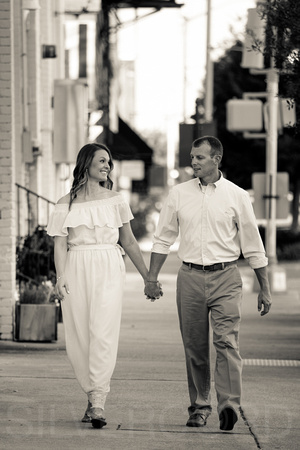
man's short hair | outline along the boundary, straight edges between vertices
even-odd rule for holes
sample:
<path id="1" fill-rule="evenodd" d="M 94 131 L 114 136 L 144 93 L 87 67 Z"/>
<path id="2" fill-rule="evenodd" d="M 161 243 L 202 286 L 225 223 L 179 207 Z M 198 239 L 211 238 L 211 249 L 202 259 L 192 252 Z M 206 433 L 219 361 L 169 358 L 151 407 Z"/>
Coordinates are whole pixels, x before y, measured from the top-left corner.
<path id="1" fill-rule="evenodd" d="M 218 155 L 223 156 L 223 148 L 222 144 L 216 137 L 210 136 L 204 136 L 197 139 L 193 142 L 192 147 L 197 148 L 199 148 L 201 145 L 206 144 L 210 145 L 211 149 L 211 157 Z"/>

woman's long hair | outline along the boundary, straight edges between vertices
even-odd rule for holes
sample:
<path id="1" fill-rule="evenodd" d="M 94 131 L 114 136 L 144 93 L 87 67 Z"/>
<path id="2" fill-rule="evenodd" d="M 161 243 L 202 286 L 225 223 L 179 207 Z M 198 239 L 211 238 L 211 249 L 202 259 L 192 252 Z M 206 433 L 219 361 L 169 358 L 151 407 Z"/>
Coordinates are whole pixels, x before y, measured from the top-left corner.
<path id="1" fill-rule="evenodd" d="M 108 174 L 107 181 L 103 182 L 99 182 L 100 185 L 106 188 L 111 190 L 113 186 L 113 182 L 109 176 L 109 173 L 113 170 L 114 164 L 113 166 L 112 156 L 110 150 L 103 144 L 91 143 L 87 144 L 81 148 L 77 156 L 76 165 L 73 172 L 73 181 L 72 186 L 70 191 L 70 195 L 69 210 L 73 201 L 77 196 L 78 191 L 86 184 L 88 180 L 87 169 L 89 168 L 95 154 L 99 150 L 105 150 L 108 154 L 110 159 L 109 160 L 110 171 Z"/>

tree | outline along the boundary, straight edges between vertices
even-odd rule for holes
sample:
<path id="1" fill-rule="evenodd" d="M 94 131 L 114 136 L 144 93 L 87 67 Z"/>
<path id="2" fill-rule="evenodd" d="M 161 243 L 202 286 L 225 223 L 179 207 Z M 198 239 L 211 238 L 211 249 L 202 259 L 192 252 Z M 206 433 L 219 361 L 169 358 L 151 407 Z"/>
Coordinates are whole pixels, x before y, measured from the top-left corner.
<path id="1" fill-rule="evenodd" d="M 263 51 L 267 61 L 273 59 L 275 67 L 279 70 L 280 78 L 279 95 L 285 98 L 291 98 L 292 106 L 296 108 L 296 115 L 297 119 L 295 129 L 296 136 L 292 140 L 285 136 L 286 150 L 283 155 L 284 162 L 289 169 L 293 194 L 293 203 L 292 207 L 293 217 L 292 231 L 296 232 L 298 229 L 298 223 L 300 192 L 300 182 L 299 178 L 300 162 L 299 152 L 300 144 L 300 36 L 300 4 L 299 0 L 267 0 L 261 7 L 262 17 L 266 19 L 267 24 L 266 29 L 266 40 L 265 47 Z"/>
<path id="2" fill-rule="evenodd" d="M 244 139 L 241 133 L 230 133 L 226 128 L 226 102 L 234 97 L 241 98 L 244 92 L 266 92 L 265 75 L 251 75 L 248 69 L 241 68 L 242 49 L 243 44 L 238 40 L 235 45 L 225 51 L 224 55 L 215 63 L 214 72 L 214 118 L 217 123 L 217 133 L 225 148 L 222 169 L 229 179 L 245 189 L 251 188 L 251 177 L 253 172 L 265 172 L 265 163 L 266 159 L 265 148 L 265 141 L 261 139 Z M 300 134 L 295 135 L 293 129 L 285 129 L 284 134 L 278 137 L 278 171 L 287 171 L 290 176 L 290 189 L 293 193 L 293 218 L 292 231 L 296 232 L 298 225 L 298 216 L 300 184 L 299 180 L 300 162 Z M 284 87 L 281 79 L 280 89 Z"/>
<path id="3" fill-rule="evenodd" d="M 251 75 L 248 70 L 241 67 L 242 50 L 243 46 L 241 41 L 237 41 L 233 46 L 225 51 L 225 52 L 214 65 L 214 118 L 217 123 L 217 134 L 225 148 L 224 157 L 222 163 L 222 170 L 229 179 L 245 189 L 251 188 L 251 177 L 253 172 L 261 172 L 265 171 L 265 144 L 263 140 L 246 140 L 241 133 L 232 133 L 227 130 L 226 125 L 226 105 L 227 101 L 233 98 L 242 98 L 244 92 L 254 92 L 265 91 L 265 86 L 264 77 Z"/>
<path id="4" fill-rule="evenodd" d="M 295 104 L 298 110 L 296 128 L 299 133 L 300 129 L 299 106 L 300 104 L 300 4 L 299 0 L 268 0 L 259 7 L 263 18 L 266 19 L 266 39 L 264 49 L 262 50 L 267 61 L 274 60 L 274 66 L 278 69 L 282 79 L 280 95 L 286 98 L 290 98 Z"/>

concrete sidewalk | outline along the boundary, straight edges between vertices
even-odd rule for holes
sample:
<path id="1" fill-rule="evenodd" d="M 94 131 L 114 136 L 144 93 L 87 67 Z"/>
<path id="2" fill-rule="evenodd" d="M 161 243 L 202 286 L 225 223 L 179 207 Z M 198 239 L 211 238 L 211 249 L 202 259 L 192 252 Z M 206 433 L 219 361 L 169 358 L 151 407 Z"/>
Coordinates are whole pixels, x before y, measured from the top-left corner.
<path id="1" fill-rule="evenodd" d="M 118 359 L 106 405 L 107 426 L 99 431 L 80 421 L 86 406 L 86 398 L 76 381 L 66 356 L 63 331 L 63 324 L 59 324 L 58 341 L 53 343 L 28 343 L 0 341 L 1 365 L 0 374 L 1 412 L 0 448 L 4 450 L 50 449 L 93 449 L 100 448 L 105 450 L 124 449 L 147 450 L 200 448 L 204 450 L 242 449 L 298 449 L 300 437 L 299 422 L 299 377 L 300 373 L 299 352 L 300 285 L 296 275 L 289 279 L 289 289 L 287 293 L 275 296 L 271 314 L 262 319 L 256 312 L 256 295 L 250 291 L 249 270 L 241 268 L 245 287 L 241 333 L 241 353 L 244 360 L 243 408 L 242 415 L 232 432 L 220 432 L 213 381 L 212 386 L 213 412 L 205 428 L 195 429 L 186 427 L 188 399 L 184 357 L 178 326 L 177 312 L 174 299 L 175 285 L 174 259 L 160 277 L 164 287 L 164 297 L 155 303 L 144 300 L 142 281 L 129 265 L 125 295 Z M 289 270 L 290 274 L 298 273 L 292 265 Z M 212 350 L 212 364 L 214 364 L 214 354 Z"/>

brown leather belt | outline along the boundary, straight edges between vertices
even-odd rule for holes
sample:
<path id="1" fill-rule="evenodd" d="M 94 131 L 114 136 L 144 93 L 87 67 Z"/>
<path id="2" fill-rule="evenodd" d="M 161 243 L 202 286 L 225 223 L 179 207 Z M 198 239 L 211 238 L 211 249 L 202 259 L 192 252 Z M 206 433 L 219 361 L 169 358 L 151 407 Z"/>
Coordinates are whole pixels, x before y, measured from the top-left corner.
<path id="1" fill-rule="evenodd" d="M 190 269 L 192 268 L 197 270 L 208 271 L 213 271 L 222 270 L 226 267 L 230 265 L 233 265 L 237 263 L 237 260 L 234 261 L 221 263 L 217 263 L 212 265 L 203 266 L 198 264 L 190 263 L 183 261 L 183 264 L 187 265 Z"/>

